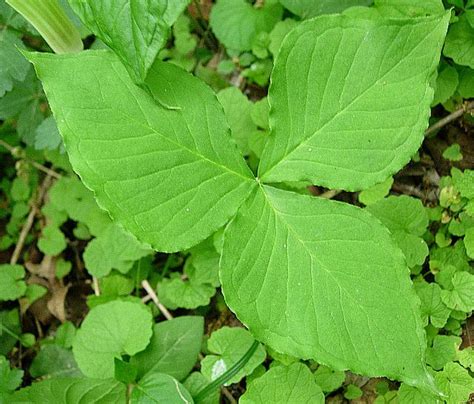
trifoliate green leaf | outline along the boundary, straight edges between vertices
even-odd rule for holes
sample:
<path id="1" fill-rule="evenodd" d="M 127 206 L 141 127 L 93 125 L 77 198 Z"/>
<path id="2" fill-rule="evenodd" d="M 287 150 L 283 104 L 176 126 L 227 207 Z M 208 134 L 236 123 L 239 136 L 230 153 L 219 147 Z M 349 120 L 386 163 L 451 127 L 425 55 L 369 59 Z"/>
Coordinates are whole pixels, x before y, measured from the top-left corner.
<path id="1" fill-rule="evenodd" d="M 443 151 L 443 158 L 444 158 L 451 161 L 461 161 L 463 158 L 460 145 L 455 143 L 448 147 Z"/>
<path id="2" fill-rule="evenodd" d="M 417 0 L 374 0 L 375 5 L 374 6 L 384 17 L 393 18 L 410 18 L 431 15 L 437 15 L 441 14 L 445 11 L 442 0 L 425 0 L 421 2 Z"/>
<path id="3" fill-rule="evenodd" d="M 414 283 L 415 289 L 421 301 L 421 314 L 425 327 L 430 322 L 435 328 L 442 328 L 445 324 L 450 314 L 451 310 L 446 307 L 441 298 L 441 287 L 436 283 L 429 283 L 423 281 Z"/>
<path id="4" fill-rule="evenodd" d="M 242 328 L 232 327 L 223 327 L 212 333 L 208 341 L 207 346 L 211 354 L 207 355 L 201 362 L 201 371 L 203 375 L 212 381 L 216 379 L 232 367 L 237 361 L 241 359 L 253 344 L 254 339 L 248 331 Z M 265 360 L 266 354 L 262 345 L 260 345 L 240 371 L 226 382 L 226 385 L 239 382 L 245 376 L 251 374 L 254 369 Z"/>
<path id="5" fill-rule="evenodd" d="M 26 291 L 26 284 L 23 279 L 25 275 L 24 267 L 20 265 L 0 264 L 0 301 L 10 300 L 14 300 L 24 295 Z"/>
<path id="6" fill-rule="evenodd" d="M 320 0 L 316 1 L 312 0 L 280 0 L 281 4 L 293 13 L 305 19 L 324 14 L 328 14 L 339 13 L 350 7 L 357 6 L 367 6 L 371 4 L 373 0 Z"/>
<path id="7" fill-rule="evenodd" d="M 253 6 L 244 0 L 218 0 L 216 5 L 213 6 L 210 16 L 210 25 L 214 33 L 219 40 L 227 48 L 237 51 L 247 51 L 252 49 L 252 43 L 259 33 L 264 32 L 269 33 L 277 22 L 281 20 L 283 9 L 277 0 L 267 0 L 263 6 L 258 8 Z"/>
<path id="8" fill-rule="evenodd" d="M 358 196 L 359 201 L 367 206 L 375 203 L 381 200 L 388 195 L 392 186 L 394 181 L 392 176 L 383 182 L 375 185 L 367 189 L 360 192 Z"/>
<path id="9" fill-rule="evenodd" d="M 188 404 L 193 402 L 192 396 L 181 383 L 171 376 L 166 374 L 154 372 L 150 372 L 143 377 L 133 388 L 131 396 L 131 404 L 141 404 L 160 403 L 160 402 L 168 404 Z"/>
<path id="10" fill-rule="evenodd" d="M 122 273 L 127 273 L 132 267 L 134 262 L 147 255 L 152 254 L 152 249 L 145 244 L 140 242 L 130 233 L 117 224 L 112 224 L 105 231 L 87 245 L 83 256 L 85 265 L 88 272 L 92 275 L 99 278 L 103 277 L 109 274 L 112 269 L 116 269 Z"/>
<path id="11" fill-rule="evenodd" d="M 323 392 L 328 393 L 336 390 L 341 387 L 344 382 L 345 378 L 345 372 L 341 371 L 337 371 L 330 368 L 326 366 L 320 365 L 314 374 L 314 377 L 318 386 L 320 386 Z"/>
<path id="12" fill-rule="evenodd" d="M 452 58 L 457 64 L 474 68 L 474 28 L 469 23 L 469 22 L 465 12 L 464 14 L 460 15 L 458 21 L 451 24 L 447 36 L 443 52 L 445 56 Z M 469 11 L 473 13 L 474 11 Z"/>
<path id="13" fill-rule="evenodd" d="M 322 404 L 325 402 L 323 393 L 320 387 L 316 384 L 312 375 L 308 367 L 301 363 L 296 363 L 289 366 L 281 366 L 273 367 L 262 376 L 254 380 L 249 384 L 245 393 L 240 399 L 239 403 L 246 404 L 288 403 L 307 403 Z"/>
<path id="14" fill-rule="evenodd" d="M 446 365 L 443 370 L 435 375 L 435 379 L 437 384 L 448 397 L 446 400 L 446 404 L 455 404 L 464 403 L 468 401 L 470 395 L 474 390 L 474 379 L 469 375 L 468 371 L 456 363 L 452 362 Z"/>
<path id="15" fill-rule="evenodd" d="M 454 95 L 459 83 L 458 74 L 456 68 L 450 65 L 446 64 L 441 67 L 439 71 L 436 79 L 434 99 L 431 106 L 435 106 L 441 103 L 445 102 Z"/>
<path id="16" fill-rule="evenodd" d="M 296 20 L 289 18 L 278 22 L 270 33 L 270 42 L 269 49 L 274 58 L 276 57 L 284 38 L 298 23 Z"/>
<path id="17" fill-rule="evenodd" d="M 24 56 L 19 52 L 17 48 L 24 49 L 24 46 L 21 40 L 11 31 L 3 27 L 0 33 L 0 58 L 2 62 L 0 69 L 0 97 L 4 96 L 5 92 L 12 90 L 15 81 L 22 81 L 24 80 L 29 69 L 28 63 Z"/>
<path id="18" fill-rule="evenodd" d="M 455 360 L 456 356 L 457 350 L 462 341 L 461 338 L 454 336 L 440 335 L 436 335 L 433 341 L 432 347 L 428 347 L 426 354 L 426 358 L 427 362 L 433 369 L 437 370 L 441 370 L 447 363 Z"/>
<path id="19" fill-rule="evenodd" d="M 248 138 L 257 128 L 253 122 L 251 116 L 252 103 L 248 99 L 237 87 L 230 87 L 220 91 L 217 95 L 219 101 L 223 107 L 228 122 L 231 129 L 232 135 L 243 155 L 249 154 Z"/>
<path id="20" fill-rule="evenodd" d="M 155 99 L 147 92 L 133 85 L 127 73 L 115 56 L 106 51 L 87 51 L 73 55 L 29 54 L 42 80 L 72 164 L 86 185 L 93 190 L 100 205 L 107 209 L 116 220 L 143 241 L 162 251 L 179 251 L 190 247 L 206 238 L 229 220 L 255 183 L 249 169 L 231 142 L 222 109 L 211 90 L 198 80 L 176 66 L 157 61 L 147 76 L 147 87 Z M 95 100 L 92 113 L 91 99 Z"/>
<path id="21" fill-rule="evenodd" d="M 115 51 L 134 79 L 138 82 L 144 81 L 148 71 L 155 59 L 159 51 L 165 44 L 169 34 L 169 29 L 190 1 L 188 0 L 133 2 L 126 0 L 115 1 L 111 3 L 101 3 L 91 0 L 69 0 L 70 4 L 86 26 L 106 44 Z"/>
<path id="22" fill-rule="evenodd" d="M 114 377 L 114 358 L 120 358 L 121 354 L 133 355 L 145 349 L 152 335 L 152 316 L 145 306 L 138 303 L 113 301 L 93 308 L 86 317 L 76 335 L 73 345 L 74 357 L 81 371 L 88 377 L 103 379 Z"/>
<path id="23" fill-rule="evenodd" d="M 452 309 L 467 312 L 474 311 L 474 275 L 467 272 L 456 272 L 452 279 L 452 288 L 449 290 L 443 290 L 441 293 L 441 297 L 446 306 Z"/>
<path id="24" fill-rule="evenodd" d="M 117 403 L 124 402 L 126 395 L 126 386 L 115 380 L 101 380 L 86 378 L 56 378 L 35 383 L 28 387 L 24 388 L 15 393 L 12 400 L 15 403 L 43 404 L 47 403 L 62 404 L 94 404 Z"/>
<path id="25" fill-rule="evenodd" d="M 41 350 L 35 357 L 29 369 L 31 376 L 35 378 L 42 377 L 46 378 L 67 377 L 83 377 L 83 376 L 78 367 L 71 350 L 55 344 L 47 344 L 41 347 Z"/>
<path id="26" fill-rule="evenodd" d="M 151 373 L 156 372 L 165 373 L 181 381 L 188 375 L 196 363 L 201 346 L 204 328 L 203 318 L 195 316 L 182 316 L 171 320 L 160 322 L 153 327 L 153 335 L 149 344 L 146 349 L 133 357 L 130 362 L 138 367 L 138 376 L 141 377 L 147 373 Z"/>
<path id="27" fill-rule="evenodd" d="M 24 371 L 17 369 L 10 369 L 10 365 L 8 360 L 3 356 L 0 355 L 0 402 L 5 403 L 11 402 L 11 395 L 21 384 Z"/>
<path id="28" fill-rule="evenodd" d="M 67 247 L 67 243 L 64 235 L 61 230 L 57 227 L 53 225 L 49 225 L 43 228 L 41 235 L 38 241 L 38 247 L 45 255 L 49 255 L 53 256 L 57 255 L 63 251 Z"/>
<path id="29" fill-rule="evenodd" d="M 387 230 L 365 210 L 330 200 L 300 195 L 262 185 L 252 194 L 226 229 L 220 273 L 222 288 L 227 304 L 258 339 L 280 352 L 301 358 L 313 358 L 338 370 L 350 369 L 354 372 L 370 375 L 383 375 L 428 387 L 431 380 L 424 367 L 424 333 L 418 309 L 419 301 L 414 292 L 402 252 L 395 246 Z M 390 334 L 390 344 L 385 338 Z"/>
<path id="30" fill-rule="evenodd" d="M 442 16 L 430 17 L 410 20 L 362 19 L 339 15 L 326 16 L 303 22 L 290 32 L 284 41 L 273 70 L 269 98 L 271 107 L 270 118 L 273 131 L 260 161 L 259 176 L 263 182 L 308 181 L 316 185 L 353 191 L 363 189 L 383 181 L 407 163 L 423 141 L 433 95 L 429 82 L 431 75 L 437 66 L 450 14 Z"/>

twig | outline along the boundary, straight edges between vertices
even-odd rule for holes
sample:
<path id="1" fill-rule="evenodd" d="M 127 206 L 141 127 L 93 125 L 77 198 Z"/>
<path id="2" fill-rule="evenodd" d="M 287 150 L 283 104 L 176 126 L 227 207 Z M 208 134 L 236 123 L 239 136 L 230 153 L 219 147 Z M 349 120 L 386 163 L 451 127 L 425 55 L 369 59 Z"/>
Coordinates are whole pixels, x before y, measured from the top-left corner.
<path id="1" fill-rule="evenodd" d="M 342 192 L 341 190 L 329 190 L 319 195 L 319 197 L 325 198 L 327 199 L 331 199 L 333 198 Z"/>
<path id="2" fill-rule="evenodd" d="M 169 320 L 174 319 L 172 315 L 167 309 L 159 300 L 155 292 L 147 280 L 143 280 L 141 284 L 147 293 L 151 298 L 155 304 L 163 314 L 167 320 Z"/>
<path id="3" fill-rule="evenodd" d="M 474 111 L 474 101 L 464 103 L 462 107 L 445 117 L 441 119 L 437 122 L 428 128 L 425 132 L 425 136 L 426 136 L 440 129 L 451 122 L 454 121 L 462 116 L 466 113 L 470 113 Z"/>
<path id="4" fill-rule="evenodd" d="M 53 170 L 28 158 L 26 157 L 21 159 L 25 160 L 28 164 L 29 164 L 36 168 L 37 169 L 57 179 L 61 179 L 62 175 Z M 11 155 L 15 158 L 19 158 L 16 155 L 15 148 L 6 142 L 4 140 L 0 139 L 0 146 L 2 146 L 9 151 Z"/>
<path id="5" fill-rule="evenodd" d="M 96 296 L 100 296 L 100 289 L 97 277 L 93 276 L 92 279 L 92 286 L 94 293 Z"/>
<path id="6" fill-rule="evenodd" d="M 33 200 L 30 212 L 24 225 L 23 226 L 14 250 L 10 260 L 10 264 L 15 265 L 19 258 L 20 254 L 25 242 L 27 236 L 33 224 L 35 216 L 44 197 L 47 190 L 51 184 L 52 180 L 52 175 L 47 175 L 43 181 L 39 190 L 36 200 Z"/>

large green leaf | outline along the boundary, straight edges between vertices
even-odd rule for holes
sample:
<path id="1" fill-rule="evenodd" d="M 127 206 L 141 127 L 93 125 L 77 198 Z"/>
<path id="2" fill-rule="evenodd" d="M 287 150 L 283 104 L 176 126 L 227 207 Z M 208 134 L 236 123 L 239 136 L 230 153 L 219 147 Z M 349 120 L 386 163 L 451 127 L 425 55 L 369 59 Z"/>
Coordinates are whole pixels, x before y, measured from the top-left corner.
<path id="1" fill-rule="evenodd" d="M 325 16 L 302 23 L 285 38 L 273 71 L 269 99 L 271 107 L 270 120 L 273 132 L 262 157 L 259 174 L 264 182 L 308 180 L 317 185 L 350 190 L 362 189 L 383 181 L 406 164 L 421 144 L 428 121 L 433 94 L 428 82 L 438 62 L 449 18 L 448 13 L 443 17 L 431 17 L 408 20 L 360 19 L 341 15 Z"/>
<path id="2" fill-rule="evenodd" d="M 82 378 L 56 378 L 36 383 L 34 383 L 29 387 L 22 389 L 15 394 L 8 403 L 15 404 L 23 403 L 36 404 L 43 404 L 47 403 L 62 404 L 100 404 L 119 403 L 125 401 L 125 396 L 126 386 L 112 379 L 105 380 L 101 380 Z"/>
<path id="3" fill-rule="evenodd" d="M 371 4 L 373 0 L 299 0 L 280 0 L 281 4 L 293 13 L 303 18 L 309 18 L 324 14 L 340 13 L 347 8 L 355 6 L 367 6 Z"/>
<path id="4" fill-rule="evenodd" d="M 89 312 L 77 333 L 73 343 L 73 349 L 74 357 L 80 369 L 86 376 L 99 379 L 110 378 L 114 376 L 114 358 L 120 358 L 122 354 L 133 355 L 145 349 L 149 342 L 152 335 L 152 315 L 145 306 L 138 303 L 123 301 L 112 301 L 95 307 Z"/>
<path id="5" fill-rule="evenodd" d="M 159 51 L 167 41 L 169 29 L 187 5 L 190 0 L 121 0 L 107 1 L 85 0 L 68 0 L 71 6 L 88 28 L 111 48 L 115 51 L 136 81 L 143 82 L 149 69 L 153 63 Z"/>
<path id="6" fill-rule="evenodd" d="M 229 306 L 257 338 L 276 350 L 300 358 L 311 358 L 339 370 L 346 369 L 369 376 L 385 376 L 428 388 L 432 383 L 424 364 L 425 339 L 419 312 L 419 303 L 412 286 L 402 252 L 395 246 L 387 230 L 367 212 L 346 204 L 292 193 L 263 185 L 253 192 L 226 230 L 223 255 L 221 261 L 221 279 L 224 295 Z"/>
<path id="7" fill-rule="evenodd" d="M 73 55 L 29 54 L 42 81 L 65 144 L 72 165 L 87 186 L 95 192 L 98 203 L 142 241 L 147 242 L 160 251 L 177 251 L 185 249 L 204 239 L 226 223 L 234 214 L 254 183 L 252 175 L 230 138 L 229 130 L 222 109 L 211 90 L 200 81 L 174 65 L 158 62 L 151 69 L 147 79 L 148 86 L 158 102 L 143 90 L 134 85 L 123 67 L 113 54 L 103 51 L 91 51 Z"/>

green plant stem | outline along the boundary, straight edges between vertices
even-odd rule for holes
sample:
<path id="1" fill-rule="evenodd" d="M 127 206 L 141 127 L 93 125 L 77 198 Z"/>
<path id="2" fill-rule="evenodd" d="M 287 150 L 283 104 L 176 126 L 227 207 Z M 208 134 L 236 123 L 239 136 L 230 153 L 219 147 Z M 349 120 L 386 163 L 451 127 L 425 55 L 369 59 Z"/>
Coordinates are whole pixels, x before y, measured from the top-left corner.
<path id="1" fill-rule="evenodd" d="M 78 52 L 83 49 L 83 45 L 80 34 L 59 4 L 57 0 L 7 0 L 5 1 L 35 27 L 55 53 L 61 54 Z"/>
<path id="2" fill-rule="evenodd" d="M 21 341 L 21 338 L 17 334 L 12 331 L 7 327 L 0 323 L 0 329 L 3 331 L 7 334 L 14 338 L 18 341 Z"/>
<path id="3" fill-rule="evenodd" d="M 205 399 L 213 390 L 219 387 L 224 384 L 239 372 L 247 363 L 255 352 L 259 345 L 259 341 L 254 341 L 249 349 L 235 364 L 224 373 L 216 379 L 201 390 L 194 398 L 195 402 L 198 403 Z"/>

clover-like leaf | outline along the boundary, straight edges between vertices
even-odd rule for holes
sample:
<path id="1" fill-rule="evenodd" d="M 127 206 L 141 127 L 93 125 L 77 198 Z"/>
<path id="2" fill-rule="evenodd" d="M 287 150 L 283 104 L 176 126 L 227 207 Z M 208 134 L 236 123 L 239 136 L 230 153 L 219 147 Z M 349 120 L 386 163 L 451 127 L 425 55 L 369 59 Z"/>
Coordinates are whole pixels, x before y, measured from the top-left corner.
<path id="1" fill-rule="evenodd" d="M 386 376 L 429 388 L 432 381 L 424 366 L 425 337 L 419 314 L 419 302 L 412 287 L 403 255 L 393 242 L 387 230 L 368 213 L 356 207 L 328 200 L 295 194 L 270 187 L 264 186 L 255 190 L 226 230 L 223 254 L 221 261 L 221 279 L 224 295 L 229 306 L 259 339 L 278 351 L 302 358 L 313 358 L 338 370 L 350 369 L 355 372 L 372 376 Z"/>
<path id="2" fill-rule="evenodd" d="M 18 265 L 2 264 L 0 267 L 0 301 L 5 300 L 14 300 L 24 295 L 26 291 L 27 287 L 23 279 L 25 275 L 25 271 L 22 265 Z"/>
<path id="3" fill-rule="evenodd" d="M 178 251 L 192 246 L 223 226 L 235 212 L 252 187 L 252 174 L 230 140 L 229 130 L 221 108 L 211 90 L 201 82 L 178 67 L 158 61 L 148 73 L 147 83 L 150 90 L 160 101 L 155 101 L 148 93 L 134 85 L 120 62 L 111 53 L 103 51 L 91 51 L 73 55 L 29 54 L 43 83 L 72 165 L 87 186 L 94 190 L 99 204 L 141 240 L 162 251 Z"/>
<path id="4" fill-rule="evenodd" d="M 94 307 L 86 317 L 77 333 L 73 343 L 73 349 L 74 357 L 81 371 L 88 377 L 102 379 L 114 377 L 114 358 L 120 358 L 122 354 L 133 355 L 145 349 L 152 335 L 152 316 L 146 307 L 138 303 L 119 301 L 113 301 Z"/>
<path id="5" fill-rule="evenodd" d="M 241 398 L 239 402 L 243 404 L 289 403 L 318 403 L 322 404 L 325 402 L 324 395 L 320 387 L 316 383 L 313 376 L 307 366 L 300 363 L 295 363 L 289 366 L 277 366 L 272 368 L 263 375 L 250 383 L 245 393 Z"/>
<path id="6" fill-rule="evenodd" d="M 169 34 L 169 29 L 191 0 L 159 0 L 137 1 L 124 0 L 99 2 L 92 0 L 68 0 L 71 6 L 88 28 L 111 48 L 115 51 L 136 81 L 140 82 L 144 81 L 147 73 L 154 61 L 159 51 L 165 44 Z"/>
<path id="7" fill-rule="evenodd" d="M 304 22 L 289 33 L 283 43 L 275 63 L 269 95 L 272 134 L 262 156 L 259 175 L 263 182 L 275 182 L 307 180 L 314 184 L 338 189 L 359 190 L 383 181 L 406 164 L 421 144 L 428 121 L 433 94 L 429 80 L 438 63 L 450 15 L 405 20 L 401 19 L 394 20 L 353 18 L 343 15 L 325 16 Z"/>

